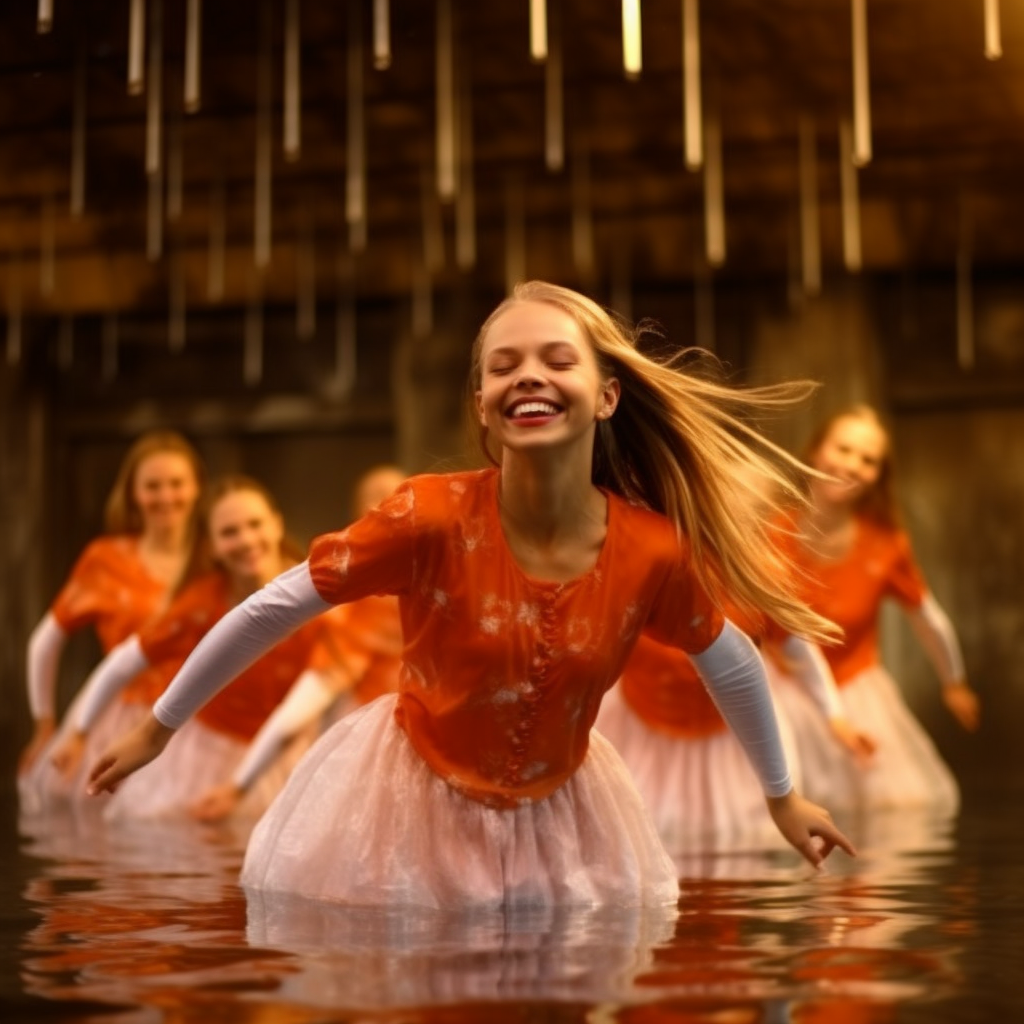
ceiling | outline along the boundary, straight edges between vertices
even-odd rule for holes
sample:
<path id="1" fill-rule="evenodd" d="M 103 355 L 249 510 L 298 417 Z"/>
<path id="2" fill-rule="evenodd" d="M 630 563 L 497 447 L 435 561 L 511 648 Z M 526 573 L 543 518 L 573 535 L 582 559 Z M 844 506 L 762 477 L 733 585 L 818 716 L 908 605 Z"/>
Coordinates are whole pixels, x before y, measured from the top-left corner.
<path id="1" fill-rule="evenodd" d="M 503 286 L 509 272 L 579 284 L 616 277 L 648 282 L 689 281 L 706 266 L 705 172 L 686 169 L 683 151 L 682 0 L 642 0 L 643 69 L 634 81 L 623 73 L 621 5 L 615 0 L 547 0 L 551 53 L 562 55 L 564 165 L 546 166 L 546 93 L 557 77 L 558 56 L 544 64 L 530 60 L 529 1 L 390 0 L 391 66 L 373 67 L 373 0 L 348 5 L 281 0 L 145 0 L 148 37 L 162 17 L 161 72 L 159 172 L 147 175 L 147 114 L 155 98 L 151 72 L 141 95 L 128 91 L 130 0 L 56 3 L 51 31 L 37 32 L 37 0 L 15 0 L 0 17 L 0 301 L 28 315 L 245 305 L 257 295 L 270 302 L 327 300 L 350 282 L 361 296 L 407 296 L 416 287 Z M 857 172 L 863 269 L 952 268 L 959 257 L 999 269 L 1024 265 L 1024 3 L 1002 0 L 1001 59 L 985 59 L 984 0 L 866 0 L 873 159 Z M 736 279 L 799 274 L 819 243 L 823 280 L 844 274 L 839 123 L 853 112 L 851 0 L 705 0 L 700 10 L 701 102 L 706 122 L 721 124 L 726 256 L 714 273 Z M 473 216 L 438 198 L 438 69 L 438 9 L 451 2 L 456 125 L 470 125 Z M 364 245 L 346 215 L 347 174 L 357 163 L 348 139 L 351 81 L 365 90 L 366 215 Z M 284 152 L 286 21 L 298 10 L 301 147 L 293 160 Z M 190 8 L 201 9 L 200 102 L 196 111 L 183 111 L 187 16 Z M 474 260 L 456 248 L 456 224 L 473 223 Z M 266 139 L 269 176 L 258 183 L 258 139 Z M 352 79 L 351 41 L 362 40 L 362 73 Z M 76 123 L 85 170 L 75 184 Z M 263 230 L 268 249 L 258 259 L 256 237 Z M 261 228 L 257 208 L 271 215 Z"/>

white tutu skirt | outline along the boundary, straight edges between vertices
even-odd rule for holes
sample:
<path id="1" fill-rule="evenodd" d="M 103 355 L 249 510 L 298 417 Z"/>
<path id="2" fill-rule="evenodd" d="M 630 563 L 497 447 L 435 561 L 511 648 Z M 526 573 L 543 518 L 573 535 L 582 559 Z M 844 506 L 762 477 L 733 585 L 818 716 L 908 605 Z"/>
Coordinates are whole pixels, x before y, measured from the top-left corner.
<path id="1" fill-rule="evenodd" d="M 771 819 L 761 784 L 738 740 L 730 730 L 699 738 L 679 737 L 650 728 L 624 700 L 619 685 L 605 694 L 595 728 L 614 746 L 629 769 L 665 845 L 674 857 L 701 850 L 717 851 L 779 849 L 789 847 Z M 799 791 L 801 782 L 795 742 L 782 711 L 777 716 L 793 784 Z"/>
<path id="2" fill-rule="evenodd" d="M 193 718 L 178 730 L 160 756 L 124 780 L 106 803 L 103 813 L 107 821 L 118 821 L 162 818 L 186 815 L 190 807 L 211 788 L 230 781 L 247 750 L 245 742 L 210 728 Z M 284 784 L 291 768 L 298 760 L 298 753 L 289 747 L 263 774 L 238 805 L 233 813 L 236 817 L 254 819 L 264 812 Z"/>
<path id="3" fill-rule="evenodd" d="M 28 771 L 18 777 L 18 787 L 21 813 L 29 817 L 64 810 L 87 813 L 100 811 L 100 803 L 86 793 L 86 783 L 89 771 L 115 738 L 129 731 L 145 718 L 150 709 L 146 703 L 116 700 L 103 712 L 90 731 L 85 743 L 83 755 L 76 771 L 66 777 L 52 766 L 51 758 L 56 749 L 73 732 L 73 724 L 77 718 L 77 704 L 82 699 L 80 694 L 72 704 L 63 719 L 61 726 Z"/>
<path id="4" fill-rule="evenodd" d="M 873 737 L 878 747 L 870 763 L 862 768 L 833 737 L 826 722 L 800 687 L 775 669 L 775 691 L 793 727 L 803 768 L 805 796 L 833 811 L 855 811 L 900 807 L 925 809 L 940 816 L 955 814 L 959 805 L 959 790 L 955 779 L 931 741 L 905 703 L 895 682 L 883 667 L 877 665 L 861 672 L 839 690 L 849 724 Z"/>
<path id="5" fill-rule="evenodd" d="M 674 869 L 620 758 L 602 738 L 593 734 L 585 762 L 562 787 L 545 799 L 502 811 L 462 796 L 435 774 L 415 751 L 394 718 L 396 694 L 382 696 L 334 725 L 305 755 L 284 789 L 252 832 L 241 879 L 245 887 L 365 906 L 408 905 L 449 910 L 465 907 L 534 904 L 652 906 L 676 903 L 679 891 Z"/>

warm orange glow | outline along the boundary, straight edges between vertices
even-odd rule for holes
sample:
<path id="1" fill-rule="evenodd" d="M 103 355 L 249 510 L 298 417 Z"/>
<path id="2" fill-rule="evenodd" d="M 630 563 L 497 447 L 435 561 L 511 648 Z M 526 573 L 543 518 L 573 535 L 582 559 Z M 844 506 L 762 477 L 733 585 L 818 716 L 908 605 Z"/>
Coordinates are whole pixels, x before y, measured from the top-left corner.
<path id="1" fill-rule="evenodd" d="M 682 49 L 684 116 L 684 156 L 687 169 L 697 170 L 703 164 L 703 136 L 701 98 L 699 18 L 699 0 L 682 0 L 683 41 Z"/>
<path id="2" fill-rule="evenodd" d="M 642 46 L 640 0 L 622 0 L 623 56 L 623 63 L 626 76 L 631 79 L 639 77 L 642 69 Z"/>

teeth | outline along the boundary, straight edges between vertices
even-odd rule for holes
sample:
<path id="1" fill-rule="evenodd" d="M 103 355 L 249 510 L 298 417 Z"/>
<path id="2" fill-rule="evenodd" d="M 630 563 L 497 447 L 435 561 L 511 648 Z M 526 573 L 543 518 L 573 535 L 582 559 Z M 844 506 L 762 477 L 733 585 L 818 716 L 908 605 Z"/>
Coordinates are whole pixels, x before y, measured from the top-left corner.
<path id="1" fill-rule="evenodd" d="M 549 403 L 536 401 L 522 403 L 516 406 L 513 410 L 513 415 L 528 415 L 532 414 L 555 415 L 559 411 L 557 407 Z"/>

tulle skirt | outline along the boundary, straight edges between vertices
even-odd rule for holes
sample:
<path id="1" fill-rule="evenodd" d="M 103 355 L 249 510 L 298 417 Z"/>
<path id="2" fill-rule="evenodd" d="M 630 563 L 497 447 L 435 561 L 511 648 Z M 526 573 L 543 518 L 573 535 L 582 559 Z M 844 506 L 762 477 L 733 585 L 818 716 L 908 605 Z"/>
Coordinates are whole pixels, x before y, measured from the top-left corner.
<path id="1" fill-rule="evenodd" d="M 652 729 L 630 708 L 617 685 L 605 695 L 595 727 L 616 749 L 629 769 L 662 839 L 673 856 L 700 850 L 788 849 L 788 845 L 775 826 L 768 811 L 763 789 L 739 741 L 730 730 L 699 738 L 680 737 Z M 780 712 L 777 716 L 793 784 L 800 791 L 801 781 L 796 746 L 785 716 Z"/>
<path id="2" fill-rule="evenodd" d="M 538 904 L 650 906 L 676 903 L 679 895 L 675 872 L 622 761 L 601 737 L 593 734 L 587 758 L 574 775 L 548 798 L 506 810 L 488 807 L 457 792 L 432 771 L 413 748 L 394 718 L 396 695 L 383 696 L 335 724 L 306 755 L 251 835 L 241 879 L 245 887 L 365 906 L 408 905 L 449 910 L 472 906 Z"/>
<path id="3" fill-rule="evenodd" d="M 82 698 L 81 693 L 72 704 L 63 719 L 61 726 L 30 768 L 17 779 L 21 813 L 28 817 L 64 810 L 87 814 L 100 811 L 100 803 L 86 794 L 86 783 L 89 771 L 113 740 L 132 729 L 145 718 L 149 710 L 148 704 L 126 700 L 116 700 L 102 713 L 87 736 L 82 757 L 77 769 L 67 776 L 56 770 L 51 763 L 51 757 L 57 749 L 73 732 L 73 724 L 77 718 L 77 705 Z"/>
<path id="4" fill-rule="evenodd" d="M 109 821 L 164 818 L 185 815 L 190 807 L 210 788 L 230 781 L 247 749 L 246 742 L 210 728 L 194 718 L 179 729 L 159 757 L 124 780 L 106 803 L 103 816 Z M 235 817 L 254 819 L 264 812 L 284 784 L 299 755 L 290 746 L 265 772 L 239 803 L 234 812 Z"/>
<path id="5" fill-rule="evenodd" d="M 906 704 L 896 684 L 884 668 L 876 665 L 860 673 L 839 690 L 849 724 L 870 735 L 878 746 L 869 764 L 861 767 L 832 736 L 825 721 L 799 686 L 773 668 L 776 678 L 775 691 L 793 727 L 804 772 L 806 796 L 833 811 L 855 811 L 886 808 L 921 808 L 939 815 L 955 814 L 959 805 L 959 789 L 953 775 Z"/>

